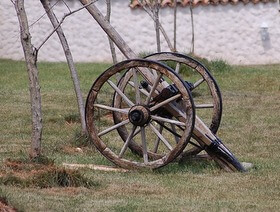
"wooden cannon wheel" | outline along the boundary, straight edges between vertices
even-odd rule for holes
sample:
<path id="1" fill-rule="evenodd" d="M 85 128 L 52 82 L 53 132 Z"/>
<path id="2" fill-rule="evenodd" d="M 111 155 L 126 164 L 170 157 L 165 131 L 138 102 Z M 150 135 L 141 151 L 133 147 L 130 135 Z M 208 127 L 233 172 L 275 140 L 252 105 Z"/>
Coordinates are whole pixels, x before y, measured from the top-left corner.
<path id="1" fill-rule="evenodd" d="M 86 122 L 90 137 L 97 149 L 107 158 L 119 166 L 126 168 L 157 168 L 165 165 L 172 161 L 184 150 L 190 139 L 194 125 L 195 114 L 194 105 L 190 92 L 187 86 L 175 72 L 166 65 L 153 61 L 141 59 L 123 61 L 113 66 L 100 75 L 93 85 L 88 96 L 86 106 Z M 161 114 L 166 114 L 165 105 L 171 105 L 176 111 L 176 104 L 179 104 L 181 113 L 184 114 L 184 122 L 180 117 L 180 112 L 177 117 L 171 116 L 164 116 Z M 172 126 L 171 127 L 179 132 L 176 136 L 171 132 L 162 130 L 160 123 L 165 123 Z M 134 154 L 130 151 L 138 151 L 138 154 Z M 144 90 L 143 86 L 150 87 Z M 120 135 L 123 139 L 118 139 Z M 146 72 L 150 74 L 142 74 Z"/>
<path id="2" fill-rule="evenodd" d="M 198 115 L 212 132 L 216 134 L 220 125 L 222 114 L 222 98 L 220 90 L 217 83 L 214 78 L 206 67 L 202 63 L 195 59 L 189 56 L 177 53 L 167 52 L 160 52 L 162 53 L 157 53 L 146 56 L 145 58 L 148 59 L 162 62 L 170 67 L 186 82 L 190 89 L 194 102 L 196 111 L 196 115 Z M 204 149 L 197 143 L 195 137 L 189 142 L 195 146 L 189 146 L 180 157 L 182 159 L 187 158 L 190 156 L 196 155 Z"/>
<path id="3" fill-rule="evenodd" d="M 202 63 L 195 59 L 189 56 L 177 53 L 167 52 L 160 53 L 156 53 L 145 57 L 145 59 L 153 60 L 163 62 L 168 66 L 172 68 L 183 80 L 189 82 L 190 89 L 195 105 L 196 113 L 204 122 L 213 133 L 216 134 L 220 125 L 222 114 L 222 98 L 220 90 L 217 83 L 214 78 L 209 71 Z M 203 111 L 200 113 L 198 112 Z"/>

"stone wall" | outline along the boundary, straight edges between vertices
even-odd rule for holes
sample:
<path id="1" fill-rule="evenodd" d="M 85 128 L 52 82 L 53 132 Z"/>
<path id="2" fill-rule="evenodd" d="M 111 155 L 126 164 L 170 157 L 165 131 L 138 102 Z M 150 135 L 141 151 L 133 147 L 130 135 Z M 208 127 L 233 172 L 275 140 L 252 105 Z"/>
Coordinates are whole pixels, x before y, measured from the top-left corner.
<path id="1" fill-rule="evenodd" d="M 200 6 L 194 8 L 195 44 L 195 54 L 210 59 L 223 59 L 232 64 L 257 64 L 280 63 L 280 13 L 276 2 L 268 2 L 270 3 L 246 4 L 240 3 L 236 5 Z M 74 58 L 75 62 L 90 62 L 111 61 L 111 56 L 107 36 L 88 13 L 85 9 L 66 19 L 62 26 L 68 39 Z M 156 52 L 156 47 L 154 27 L 153 23 L 146 13 L 141 9 L 129 9 L 129 0 L 114 0 L 112 3 L 112 24 L 132 49 L 137 53 L 144 52 Z M 8 58 L 18 60 L 23 60 L 23 52 L 20 44 L 18 23 L 14 8 L 10 1 L 6 0 L 0 2 L 0 58 Z M 191 31 L 190 12 L 188 7 L 178 7 L 178 28 L 177 33 L 178 51 L 186 53 L 190 52 L 191 46 Z M 63 52 L 56 34 L 51 37 L 39 52 L 39 60 L 44 61 L 66 61 Z M 52 30 L 48 18 L 45 16 L 30 27 L 34 45 L 37 47 Z M 27 11 L 30 24 L 34 23 L 44 12 L 39 1 L 29 1 L 25 0 L 25 5 Z M 162 23 L 169 35 L 171 40 L 173 40 L 173 8 L 163 8 L 160 13 Z M 62 4 L 58 4 L 55 8 L 55 12 L 60 17 L 69 10 Z M 100 0 L 97 5 L 105 14 L 106 8 L 104 1 Z M 70 6 L 72 10 L 81 6 L 78 1 L 71 1 Z M 167 45 L 162 37 L 162 51 L 168 51 Z M 262 26 L 268 26 L 267 33 L 262 34 Z M 125 58 L 118 51 L 118 59 L 121 60 Z"/>

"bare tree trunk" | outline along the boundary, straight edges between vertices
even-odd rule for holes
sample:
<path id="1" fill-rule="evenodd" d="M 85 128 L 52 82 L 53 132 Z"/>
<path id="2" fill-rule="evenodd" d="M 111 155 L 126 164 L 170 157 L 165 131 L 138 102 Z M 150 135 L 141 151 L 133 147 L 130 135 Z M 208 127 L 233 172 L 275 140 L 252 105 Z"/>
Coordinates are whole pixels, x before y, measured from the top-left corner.
<path id="1" fill-rule="evenodd" d="M 174 0 L 174 43 L 173 48 L 174 46 L 174 52 L 178 51 L 177 50 L 176 46 L 177 44 L 177 0 Z"/>
<path id="2" fill-rule="evenodd" d="M 194 35 L 195 37 L 194 32 L 194 25 L 193 10 L 193 0 L 191 0 L 190 5 L 191 20 L 192 32 L 192 39 L 191 43 L 192 45 L 191 50 L 191 54 L 194 54 L 194 42 L 195 40 Z"/>
<path id="3" fill-rule="evenodd" d="M 108 36 L 110 48 L 113 62 L 113 64 L 116 64 L 117 62 L 117 60 L 115 48 L 113 41 L 111 40 L 109 36 Z M 111 0 L 106 0 L 107 8 L 106 20 L 110 23 L 111 9 Z"/>
<path id="4" fill-rule="evenodd" d="M 53 11 L 50 4 L 49 0 L 40 0 L 54 28 L 57 28 L 56 31 L 59 38 L 64 51 L 65 55 L 71 74 L 72 80 L 74 85 L 74 89 L 76 94 L 77 101 L 80 115 L 82 129 L 82 133 L 83 135 L 87 135 L 87 130 L 85 120 L 85 113 L 83 100 L 79 79 L 77 73 L 76 67 L 75 67 L 73 59 L 68 43 L 61 26 L 59 26 L 59 24 L 58 20 Z"/>
<path id="5" fill-rule="evenodd" d="M 155 19 L 154 18 L 155 22 L 155 26 L 156 36 L 157 48 L 157 52 L 161 52 L 160 36 L 159 17 L 159 9 L 160 5 L 158 0 L 157 0 L 154 7 L 153 12 Z"/>
<path id="6" fill-rule="evenodd" d="M 26 62 L 29 80 L 30 98 L 31 103 L 32 125 L 32 130 L 31 143 L 29 155 L 31 159 L 33 159 L 41 155 L 41 151 L 42 126 L 41 96 L 40 89 L 38 72 L 37 63 L 37 50 L 33 46 L 31 42 L 31 36 L 29 31 L 28 22 L 24 6 L 24 0 L 14 0 L 13 3 L 15 7 L 20 27 L 20 36 Z"/>

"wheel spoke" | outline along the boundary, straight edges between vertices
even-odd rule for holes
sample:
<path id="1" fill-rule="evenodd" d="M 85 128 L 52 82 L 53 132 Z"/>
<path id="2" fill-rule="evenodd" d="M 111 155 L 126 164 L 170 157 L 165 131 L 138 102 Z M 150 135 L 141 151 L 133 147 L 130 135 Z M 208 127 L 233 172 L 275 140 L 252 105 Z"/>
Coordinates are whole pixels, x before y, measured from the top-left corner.
<path id="1" fill-rule="evenodd" d="M 141 128 L 137 128 L 139 129 L 136 129 L 133 135 L 134 138 L 141 130 Z"/>
<path id="2" fill-rule="evenodd" d="M 137 126 L 134 126 L 134 124 L 131 132 L 127 138 L 124 144 L 124 145 L 121 150 L 119 154 L 120 159 L 121 158 L 125 152 L 129 144 L 129 143 L 133 137 L 134 135 L 135 129 L 136 131 Z"/>
<path id="3" fill-rule="evenodd" d="M 153 85 L 151 90 L 145 102 L 145 103 L 147 106 L 150 102 L 152 95 L 156 89 L 162 76 L 162 74 L 158 75 L 154 83 L 154 85 Z"/>
<path id="4" fill-rule="evenodd" d="M 94 108 L 95 107 L 103 109 L 112 111 L 117 112 L 123 113 L 124 114 L 128 114 L 129 110 L 129 108 L 124 108 L 122 109 L 108 106 L 100 104 L 94 104 Z"/>
<path id="5" fill-rule="evenodd" d="M 158 136 L 156 139 L 154 148 L 153 152 L 156 153 L 158 150 L 160 139 Z M 161 125 L 160 124 L 159 133 L 161 134 L 163 130 L 163 126 Z"/>
<path id="6" fill-rule="evenodd" d="M 144 163 L 147 164 L 148 162 L 147 146 L 146 141 L 145 127 L 141 127 L 141 137 L 142 143 L 143 155 Z"/>
<path id="7" fill-rule="evenodd" d="M 135 92 L 136 104 L 141 104 L 141 100 L 140 96 L 139 85 L 138 80 L 137 73 L 135 69 L 131 70 L 133 71 L 133 76 Z"/>
<path id="8" fill-rule="evenodd" d="M 185 123 L 171 119 L 165 118 L 159 116 L 151 115 L 151 118 L 154 120 L 158 121 L 165 122 L 181 126 L 185 126 Z"/>
<path id="9" fill-rule="evenodd" d="M 194 108 L 199 109 L 203 109 L 210 108 L 214 108 L 214 105 L 212 104 L 199 104 L 194 106 L 196 107 Z"/>
<path id="10" fill-rule="evenodd" d="M 181 63 L 177 62 L 179 63 L 176 63 L 175 72 L 176 73 L 178 74 L 180 69 Z"/>
<path id="11" fill-rule="evenodd" d="M 154 133 L 156 134 L 165 145 L 171 152 L 173 149 L 169 142 L 165 139 L 162 135 L 156 128 L 157 127 L 155 127 L 150 123 L 149 125 Z"/>
<path id="12" fill-rule="evenodd" d="M 177 134 L 175 125 L 174 124 L 170 124 L 171 126 L 172 131 L 174 132 L 174 136 L 176 143 L 178 143 L 180 139 L 179 140 L 179 136 L 178 138 L 175 134 Z"/>
<path id="13" fill-rule="evenodd" d="M 145 89 L 141 88 L 139 88 L 139 91 L 146 96 L 150 95 L 149 94 Z M 133 88 L 135 86 L 133 82 L 132 81 L 128 81 L 128 84 L 132 86 Z"/>
<path id="14" fill-rule="evenodd" d="M 158 75 L 156 70 L 152 69 L 149 69 L 149 70 L 152 74 L 153 72 L 154 78 L 157 78 Z"/>
<path id="15" fill-rule="evenodd" d="M 173 104 L 169 104 L 169 105 L 175 112 L 176 110 L 176 114 L 177 113 L 182 117 L 185 119 L 187 118 L 186 115 L 186 113 L 177 107 Z"/>
<path id="16" fill-rule="evenodd" d="M 203 78 L 194 83 L 193 88 L 193 90 L 196 88 L 206 80 Z"/>
<path id="17" fill-rule="evenodd" d="M 182 136 L 177 133 L 178 132 L 175 132 L 171 129 L 162 123 L 163 122 L 156 121 L 156 123 L 160 124 L 163 128 L 167 130 L 175 136 L 179 138 L 179 140 Z M 186 130 L 180 126 L 176 126 L 182 131 Z"/>
<path id="18" fill-rule="evenodd" d="M 107 81 L 110 86 L 119 94 L 130 107 L 134 106 L 134 103 L 130 100 L 129 99 L 115 84 L 111 81 L 109 80 Z"/>
<path id="19" fill-rule="evenodd" d="M 110 132 L 115 129 L 117 129 L 117 128 L 122 126 L 128 123 L 129 123 L 129 119 L 127 119 L 123 121 L 111 127 L 110 127 L 99 133 L 98 132 L 98 136 L 101 136 L 106 134 Z"/>
<path id="20" fill-rule="evenodd" d="M 163 101 L 158 104 L 153 106 L 153 107 L 150 108 L 151 111 L 153 111 L 171 102 L 181 97 L 181 94 L 177 94 L 177 95 L 171 97 Z"/>

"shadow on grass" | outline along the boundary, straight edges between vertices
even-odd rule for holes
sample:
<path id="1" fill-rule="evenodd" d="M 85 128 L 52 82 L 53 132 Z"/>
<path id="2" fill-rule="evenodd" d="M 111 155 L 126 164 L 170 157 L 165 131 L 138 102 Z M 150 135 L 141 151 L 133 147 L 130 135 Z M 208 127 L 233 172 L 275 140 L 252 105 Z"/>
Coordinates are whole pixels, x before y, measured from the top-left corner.
<path id="1" fill-rule="evenodd" d="M 220 169 L 216 164 L 214 161 L 202 159 L 201 160 L 195 159 L 197 160 L 189 159 L 191 160 L 186 160 L 183 162 L 176 163 L 176 162 L 171 163 L 161 168 L 154 170 L 154 172 L 158 174 L 177 173 L 191 173 L 196 174 L 209 173 L 215 171 L 220 170 Z"/>

